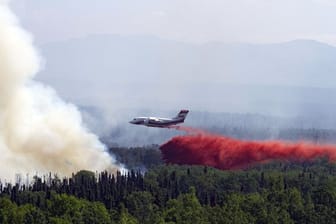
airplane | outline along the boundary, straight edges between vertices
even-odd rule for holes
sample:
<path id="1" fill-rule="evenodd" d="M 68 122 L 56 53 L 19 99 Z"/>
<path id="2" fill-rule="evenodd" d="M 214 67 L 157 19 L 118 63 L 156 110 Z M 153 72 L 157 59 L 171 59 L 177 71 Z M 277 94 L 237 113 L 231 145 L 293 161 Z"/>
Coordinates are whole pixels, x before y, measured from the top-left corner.
<path id="1" fill-rule="evenodd" d="M 149 127 L 158 127 L 162 128 L 169 127 L 176 124 L 183 123 L 189 111 L 187 110 L 181 110 L 176 117 L 169 119 L 169 118 L 149 117 L 137 117 L 130 121 L 131 124 L 148 126 Z"/>

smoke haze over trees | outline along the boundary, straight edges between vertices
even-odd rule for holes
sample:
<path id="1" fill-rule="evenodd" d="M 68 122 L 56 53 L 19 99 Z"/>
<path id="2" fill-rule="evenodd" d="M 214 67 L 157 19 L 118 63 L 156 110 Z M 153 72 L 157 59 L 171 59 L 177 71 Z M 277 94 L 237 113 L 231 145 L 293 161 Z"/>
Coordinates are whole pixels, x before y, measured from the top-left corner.
<path id="1" fill-rule="evenodd" d="M 53 89 L 33 79 L 40 68 L 41 61 L 40 56 L 33 44 L 33 40 L 29 33 L 22 29 L 17 19 L 10 9 L 7 1 L 0 1 L 0 76 L 0 155 L 0 164 L 7 166 L 0 170 L 0 178 L 11 179 L 15 173 L 24 173 L 41 172 L 51 170 L 64 174 L 70 174 L 73 170 L 90 169 L 102 170 L 106 169 L 115 170 L 119 168 L 112 157 L 106 152 L 105 148 L 96 135 L 89 131 L 82 121 L 81 114 L 74 105 L 63 101 Z"/>

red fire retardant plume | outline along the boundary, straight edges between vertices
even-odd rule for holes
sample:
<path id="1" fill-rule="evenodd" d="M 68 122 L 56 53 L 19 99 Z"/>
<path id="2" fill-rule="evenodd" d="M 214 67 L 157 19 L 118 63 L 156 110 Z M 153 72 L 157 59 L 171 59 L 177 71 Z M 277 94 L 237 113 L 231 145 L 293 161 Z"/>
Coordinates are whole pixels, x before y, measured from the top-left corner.
<path id="1" fill-rule="evenodd" d="M 234 169 L 245 168 L 251 165 L 262 163 L 274 160 L 291 161 L 297 161 L 297 162 L 314 160 L 315 158 L 327 157 L 331 162 L 336 161 L 336 146 L 320 145 L 315 145 L 307 143 L 297 143 L 297 144 L 278 141 L 243 141 L 231 138 L 205 133 L 200 131 L 196 132 L 193 128 L 192 131 L 193 135 L 179 136 L 175 137 L 160 147 L 163 156 L 163 160 L 167 163 L 175 164 L 198 165 L 202 165 L 211 166 L 220 169 Z M 181 129 L 187 132 L 187 128 Z"/>

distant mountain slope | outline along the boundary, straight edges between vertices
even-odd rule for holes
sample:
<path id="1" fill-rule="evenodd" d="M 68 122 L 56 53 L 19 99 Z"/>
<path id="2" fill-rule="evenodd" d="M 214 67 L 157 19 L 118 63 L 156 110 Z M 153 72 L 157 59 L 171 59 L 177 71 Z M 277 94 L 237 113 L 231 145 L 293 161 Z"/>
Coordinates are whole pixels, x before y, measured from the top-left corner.
<path id="1" fill-rule="evenodd" d="M 48 44 L 39 47 L 46 60 L 45 69 L 36 78 L 50 84 L 65 98 L 78 104 L 102 108 L 113 124 L 130 119 L 131 114 L 137 115 L 140 110 L 144 109 L 154 115 L 161 111 L 168 111 L 186 108 L 192 110 L 216 112 L 247 113 L 301 117 L 305 120 L 310 120 L 311 127 L 334 127 L 336 110 L 335 100 L 336 96 L 336 62 L 336 48 L 323 43 L 307 40 L 299 40 L 283 43 L 258 45 L 238 43 L 234 44 L 210 43 L 198 45 L 159 39 L 154 37 L 146 36 L 93 35 L 83 38 Z M 90 119 L 91 124 L 101 126 L 98 120 Z M 119 108 L 127 108 L 123 114 L 119 112 Z"/>
<path id="2" fill-rule="evenodd" d="M 326 87 L 336 87 L 334 76 L 336 69 L 336 48 L 326 44 L 308 40 L 298 40 L 284 43 L 259 45 L 245 44 L 234 44 L 212 43 L 196 45 L 159 39 L 152 37 L 141 37 L 137 36 L 127 37 L 112 35 L 96 35 L 64 42 L 52 43 L 42 46 L 42 52 L 47 60 L 47 69 L 41 75 L 42 80 L 53 80 L 60 77 L 76 80 L 80 78 L 83 82 L 91 82 L 94 77 L 97 83 L 101 83 L 102 79 L 111 82 L 122 82 L 161 83 L 165 81 L 173 82 L 177 77 L 181 82 L 188 81 L 204 81 L 208 82 L 214 79 L 220 82 L 228 82 L 261 85 L 284 85 Z"/>

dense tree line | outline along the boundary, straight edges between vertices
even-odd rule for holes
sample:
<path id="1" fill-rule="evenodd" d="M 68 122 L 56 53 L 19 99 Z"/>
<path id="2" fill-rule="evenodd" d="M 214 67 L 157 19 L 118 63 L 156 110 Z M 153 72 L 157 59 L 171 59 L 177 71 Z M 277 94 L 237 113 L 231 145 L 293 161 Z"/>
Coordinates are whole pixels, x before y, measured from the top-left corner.
<path id="1" fill-rule="evenodd" d="M 116 160 L 125 165 L 130 169 L 135 169 L 146 170 L 147 168 L 151 168 L 151 167 L 163 164 L 163 162 L 161 159 L 161 153 L 158 145 L 149 145 L 151 146 L 141 147 L 128 148 L 126 147 L 109 147 L 109 151 L 112 155 L 116 157 Z"/>
<path id="2" fill-rule="evenodd" d="M 81 171 L 68 178 L 59 178 L 50 174 L 42 177 L 35 177 L 34 183 L 28 186 L 22 185 L 0 184 L 0 223 L 194 223 L 336 223 L 336 166 L 323 159 L 314 162 L 294 163 L 276 162 L 238 171 L 222 171 L 206 167 L 190 166 L 159 165 L 150 169 L 145 173 L 131 170 L 127 173 L 121 173 L 111 174 L 106 172 L 96 173 L 89 171 Z"/>

